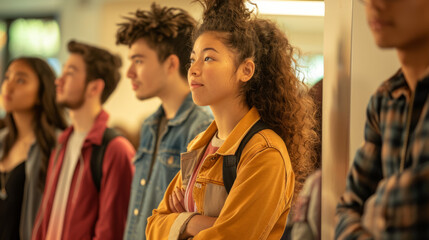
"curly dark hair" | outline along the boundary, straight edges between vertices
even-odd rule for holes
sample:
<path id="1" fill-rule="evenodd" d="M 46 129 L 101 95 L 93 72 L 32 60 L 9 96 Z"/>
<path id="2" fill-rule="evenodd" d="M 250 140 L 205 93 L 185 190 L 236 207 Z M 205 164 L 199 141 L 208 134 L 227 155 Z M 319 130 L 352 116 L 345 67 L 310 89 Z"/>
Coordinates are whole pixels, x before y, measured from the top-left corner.
<path id="1" fill-rule="evenodd" d="M 137 40 L 143 38 L 151 48 L 156 51 L 160 62 L 164 62 L 168 56 L 173 54 L 179 57 L 180 65 L 180 75 L 186 79 L 187 75 L 187 66 L 192 46 L 192 33 L 196 25 L 196 21 L 185 11 L 179 8 L 161 7 L 153 2 L 150 11 L 146 11 L 138 10 L 134 13 L 130 13 L 132 17 L 123 17 L 128 22 L 119 23 L 119 28 L 116 35 L 116 44 L 122 44 L 130 46 Z"/>
<path id="2" fill-rule="evenodd" d="M 247 106 L 257 108 L 262 120 L 282 138 L 286 144 L 296 178 L 295 189 L 295 198 L 302 187 L 306 177 L 314 170 L 316 162 L 316 155 L 313 149 L 319 140 L 316 130 L 314 103 L 308 94 L 308 88 L 302 81 L 297 78 L 297 63 L 294 57 L 295 48 L 291 45 L 283 32 L 271 21 L 259 18 L 245 6 L 245 0 L 196 0 L 204 7 L 203 22 L 195 32 L 193 39 L 195 41 L 203 32 L 214 31 L 220 33 L 221 41 L 235 53 L 236 57 L 235 61 L 237 68 L 245 59 L 252 59 L 255 63 L 255 72 L 252 79 L 242 84 L 240 93 Z"/>
<path id="3" fill-rule="evenodd" d="M 106 50 L 86 44 L 72 40 L 68 44 L 68 51 L 71 53 L 79 54 L 82 56 L 86 66 L 87 83 L 96 79 L 102 79 L 105 84 L 101 97 L 101 103 L 104 103 L 115 89 L 120 80 L 121 77 L 119 69 L 122 64 L 121 57 L 112 54 Z"/>
<path id="4" fill-rule="evenodd" d="M 54 82 L 56 77 L 53 71 L 44 60 L 34 57 L 21 57 L 11 61 L 7 68 L 14 62 L 18 61 L 22 61 L 30 67 L 35 73 L 39 81 L 38 98 L 40 102 L 33 107 L 34 114 L 35 112 L 33 129 L 37 144 L 41 150 L 41 159 L 39 169 L 39 186 L 42 191 L 44 187 L 49 158 L 52 150 L 56 145 L 56 130 L 64 130 L 67 126 L 65 118 L 64 110 L 55 103 L 55 87 Z M 8 129 L 3 145 L 3 160 L 9 153 L 17 139 L 18 131 L 13 117 L 13 113 L 7 113 L 5 119 L 5 125 Z"/>

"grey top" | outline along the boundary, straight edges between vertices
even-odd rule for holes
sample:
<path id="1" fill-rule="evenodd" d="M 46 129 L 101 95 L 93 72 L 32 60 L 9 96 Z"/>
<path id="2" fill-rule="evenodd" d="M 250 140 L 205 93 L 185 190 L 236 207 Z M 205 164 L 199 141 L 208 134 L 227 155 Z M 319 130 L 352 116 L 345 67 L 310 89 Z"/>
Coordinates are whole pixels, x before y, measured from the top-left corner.
<path id="1" fill-rule="evenodd" d="M 39 146 L 34 142 L 29 149 L 28 156 L 26 160 L 25 169 L 26 178 L 25 179 L 24 190 L 21 213 L 20 226 L 20 238 L 23 240 L 30 240 L 34 221 L 39 207 L 41 202 L 43 190 L 38 187 L 39 183 L 39 166 L 41 159 L 41 152 Z M 3 156 L 3 141 L 8 131 L 7 127 L 0 130 L 0 160 Z"/>

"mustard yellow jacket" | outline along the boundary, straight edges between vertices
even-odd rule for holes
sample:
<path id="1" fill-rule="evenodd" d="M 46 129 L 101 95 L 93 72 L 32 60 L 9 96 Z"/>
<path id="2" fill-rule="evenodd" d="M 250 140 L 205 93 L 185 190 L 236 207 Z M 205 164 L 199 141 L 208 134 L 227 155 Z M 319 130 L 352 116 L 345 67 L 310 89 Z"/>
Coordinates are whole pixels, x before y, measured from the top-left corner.
<path id="1" fill-rule="evenodd" d="M 237 168 L 237 177 L 228 196 L 224 186 L 222 173 L 223 155 L 233 155 L 237 149 L 242 139 L 251 127 L 259 120 L 260 116 L 256 109 L 252 108 L 240 121 L 216 153 L 207 156 L 198 174 L 193 191 L 193 195 L 199 214 L 217 218 L 213 226 L 197 234 L 193 239 L 247 239 L 280 239 L 286 225 L 286 220 L 290 209 L 294 188 L 294 175 L 286 147 L 282 139 L 273 131 L 268 129 L 260 131 L 250 140 L 243 150 L 240 162 Z M 148 224 L 146 230 L 146 235 L 148 240 L 178 239 L 181 231 L 185 228 L 187 220 L 196 213 L 172 213 L 168 206 L 168 197 L 176 187 L 186 187 L 199 158 L 203 155 L 205 149 L 218 129 L 214 121 L 206 131 L 198 135 L 188 146 L 188 152 L 181 154 L 181 170 L 172 181 L 167 189 L 163 199 L 157 209 L 153 210 L 152 216 L 148 218 Z"/>

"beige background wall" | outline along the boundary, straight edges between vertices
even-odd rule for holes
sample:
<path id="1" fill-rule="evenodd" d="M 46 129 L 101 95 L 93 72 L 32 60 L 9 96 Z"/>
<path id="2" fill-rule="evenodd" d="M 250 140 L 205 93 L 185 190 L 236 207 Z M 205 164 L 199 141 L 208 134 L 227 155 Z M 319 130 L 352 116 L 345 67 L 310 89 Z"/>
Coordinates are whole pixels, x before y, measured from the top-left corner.
<path id="1" fill-rule="evenodd" d="M 116 24 L 121 21 L 121 17 L 137 9 L 149 9 L 152 0 L 36 0 L 0 0 L 0 19 L 6 17 L 35 16 L 50 14 L 57 16 L 61 27 L 61 40 L 60 61 L 64 62 L 67 57 L 66 44 L 69 40 L 74 39 L 98 45 L 120 55 L 123 59 L 122 78 L 118 87 L 104 106 L 111 114 L 109 125 L 122 125 L 129 131 L 137 131 L 142 120 L 155 110 L 161 102 L 157 99 L 153 99 L 141 102 L 136 99 L 126 76 L 126 71 L 129 63 L 127 59 L 127 46 L 115 46 L 115 33 L 117 28 Z M 278 23 L 288 35 L 292 43 L 302 49 L 303 54 L 323 53 L 323 17 L 266 16 L 272 19 Z M 197 20 L 201 17 L 201 7 L 197 4 L 191 4 L 191 0 L 166 0 L 157 2 L 162 5 L 179 7 L 188 10 Z"/>

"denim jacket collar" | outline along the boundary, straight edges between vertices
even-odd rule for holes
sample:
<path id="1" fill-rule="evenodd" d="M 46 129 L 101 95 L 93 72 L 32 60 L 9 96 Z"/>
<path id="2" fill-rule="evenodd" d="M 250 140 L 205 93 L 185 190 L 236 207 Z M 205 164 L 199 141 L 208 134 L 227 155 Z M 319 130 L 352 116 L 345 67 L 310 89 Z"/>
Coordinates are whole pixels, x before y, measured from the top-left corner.
<path id="1" fill-rule="evenodd" d="M 167 124 L 169 126 L 176 126 L 180 125 L 187 119 L 189 115 L 196 106 L 193 103 L 192 97 L 191 93 L 189 93 L 181 105 L 174 118 L 169 120 Z M 163 110 L 162 104 L 158 109 L 153 115 L 148 118 L 148 124 L 153 125 L 158 124 L 158 121 L 164 113 L 164 108 Z"/>

